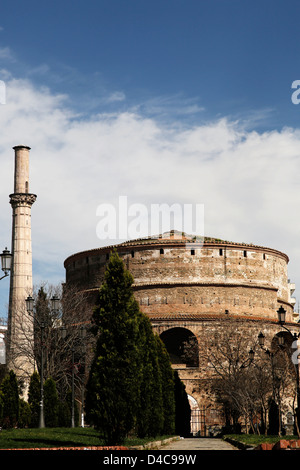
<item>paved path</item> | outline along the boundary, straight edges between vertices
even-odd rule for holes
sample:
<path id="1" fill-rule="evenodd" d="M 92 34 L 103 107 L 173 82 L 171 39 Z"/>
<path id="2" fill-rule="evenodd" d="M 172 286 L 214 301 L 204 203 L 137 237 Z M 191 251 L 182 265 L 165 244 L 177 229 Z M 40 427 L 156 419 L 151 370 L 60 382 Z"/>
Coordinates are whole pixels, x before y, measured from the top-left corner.
<path id="1" fill-rule="evenodd" d="M 188 438 L 186 439 L 182 439 L 173 442 L 167 445 L 162 446 L 160 450 L 166 451 L 171 450 L 181 450 L 185 451 L 194 450 L 200 450 L 198 451 L 205 450 L 238 450 L 229 443 L 221 439 L 213 438 Z"/>

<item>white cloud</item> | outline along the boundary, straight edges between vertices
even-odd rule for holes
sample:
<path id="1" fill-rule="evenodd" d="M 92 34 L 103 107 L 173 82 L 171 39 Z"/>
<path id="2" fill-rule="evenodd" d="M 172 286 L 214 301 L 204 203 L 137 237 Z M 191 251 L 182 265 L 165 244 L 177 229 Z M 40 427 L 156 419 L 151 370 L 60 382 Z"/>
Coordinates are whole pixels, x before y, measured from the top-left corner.
<path id="1" fill-rule="evenodd" d="M 9 47 L 0 47 L 0 59 L 3 60 L 8 60 L 12 62 L 16 59 L 14 59 L 14 55 L 13 53 Z"/>
<path id="2" fill-rule="evenodd" d="M 124 101 L 126 98 L 126 94 L 121 91 L 116 91 L 112 93 L 107 97 L 107 102 L 111 103 L 114 102 Z"/>
<path id="3" fill-rule="evenodd" d="M 196 126 L 168 126 L 135 112 L 123 112 L 112 114 L 98 114 L 86 119 L 67 107 L 66 96 L 53 94 L 46 88 L 36 89 L 30 81 L 10 79 L 7 83 L 6 105 L 0 106 L 0 126 L 1 130 L 0 149 L 1 177 L 0 198 L 1 248 L 9 245 L 11 226 L 11 209 L 7 199 L 13 188 L 13 146 L 23 144 L 32 147 L 30 165 L 31 171 L 30 190 L 39 196 L 32 209 L 32 230 L 34 263 L 36 267 L 35 279 L 44 276 L 44 280 L 64 280 L 63 259 L 75 252 L 106 244 L 96 237 L 96 210 L 98 205 L 105 202 L 117 204 L 119 195 L 127 195 L 129 203 L 141 203 L 149 206 L 153 203 L 203 203 L 205 207 L 205 234 L 234 241 L 242 241 L 269 246 L 286 252 L 290 258 L 290 277 L 300 285 L 300 277 L 297 271 L 300 260 L 298 245 L 300 222 L 297 217 L 300 203 L 299 181 L 300 165 L 300 131 L 296 129 L 259 133 L 245 130 L 239 123 L 224 119 Z"/>
<path id="4" fill-rule="evenodd" d="M 136 112 L 146 113 L 150 115 L 160 116 L 160 118 L 168 118 L 172 116 L 174 121 L 179 118 L 186 117 L 190 115 L 195 115 L 203 112 L 205 108 L 198 104 L 198 98 L 187 98 L 182 94 L 173 94 L 175 95 L 159 96 L 151 97 L 137 104 L 135 107 Z"/>

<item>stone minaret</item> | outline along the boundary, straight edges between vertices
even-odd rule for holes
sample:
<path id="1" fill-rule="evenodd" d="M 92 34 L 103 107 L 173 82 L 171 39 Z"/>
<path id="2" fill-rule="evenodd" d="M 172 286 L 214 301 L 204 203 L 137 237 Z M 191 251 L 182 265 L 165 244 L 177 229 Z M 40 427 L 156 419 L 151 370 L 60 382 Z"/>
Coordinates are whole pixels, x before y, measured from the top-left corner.
<path id="1" fill-rule="evenodd" d="M 7 341 L 7 365 L 9 370 L 13 368 L 18 378 L 23 378 L 25 383 L 34 370 L 33 361 L 30 352 L 33 347 L 33 319 L 27 314 L 25 300 L 32 292 L 33 285 L 32 280 L 32 258 L 31 235 L 31 207 L 36 199 L 36 195 L 29 193 L 29 154 L 30 148 L 26 146 L 14 146 L 15 156 L 14 193 L 10 195 L 10 203 L 12 207 L 12 244 L 11 248 L 12 256 L 12 260 L 10 284 Z"/>

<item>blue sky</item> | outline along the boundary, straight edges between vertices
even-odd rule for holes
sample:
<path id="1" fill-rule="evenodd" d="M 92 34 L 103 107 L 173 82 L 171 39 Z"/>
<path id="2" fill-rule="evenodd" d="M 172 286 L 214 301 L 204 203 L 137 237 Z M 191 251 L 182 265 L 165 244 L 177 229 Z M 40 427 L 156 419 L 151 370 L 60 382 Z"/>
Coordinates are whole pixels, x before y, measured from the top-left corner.
<path id="1" fill-rule="evenodd" d="M 268 121 L 259 125 L 278 128 L 298 122 L 298 111 L 290 102 L 291 82 L 297 78 L 299 69 L 297 45 L 299 41 L 299 30 L 298 17 L 300 6 L 298 1 L 254 0 L 162 0 L 57 1 L 45 2 L 31 0 L 27 2 L 19 1 L 1 1 L 1 43 L 10 49 L 13 57 L 10 69 L 19 77 L 29 77 L 35 84 L 49 86 L 52 92 L 65 93 L 71 97 L 73 106 L 82 106 L 89 112 L 103 110 L 103 94 L 119 92 L 118 110 L 122 96 L 127 96 L 124 106 L 133 105 L 141 107 L 160 97 L 171 97 L 193 103 L 195 108 L 203 111 L 193 115 L 194 122 L 226 115 L 235 117 L 256 116 L 259 111 L 268 114 Z"/>
<path id="2" fill-rule="evenodd" d="M 0 241 L 3 247 L 11 244 L 11 209 L 7 201 L 13 185 L 13 145 L 23 144 L 31 147 L 31 191 L 37 193 L 38 199 L 32 210 L 33 257 L 35 282 L 47 281 L 56 283 L 64 280 L 63 260 L 72 253 L 106 244 L 96 236 L 96 210 L 100 203 L 117 204 L 118 196 L 127 195 L 130 203 L 202 203 L 205 208 L 205 234 L 235 241 L 244 241 L 285 251 L 290 257 L 290 278 L 300 285 L 298 237 L 300 226 L 298 219 L 299 204 L 300 106 L 291 102 L 293 80 L 300 80 L 299 39 L 299 1 L 287 0 L 97 0 L 28 1 L 2 0 L 0 8 L 0 79 L 6 84 L 6 104 L 0 104 L 0 158 L 3 178 L 0 190 Z M 8 281 L 3 279 L 0 288 L 1 301 L 0 316 L 5 316 Z"/>

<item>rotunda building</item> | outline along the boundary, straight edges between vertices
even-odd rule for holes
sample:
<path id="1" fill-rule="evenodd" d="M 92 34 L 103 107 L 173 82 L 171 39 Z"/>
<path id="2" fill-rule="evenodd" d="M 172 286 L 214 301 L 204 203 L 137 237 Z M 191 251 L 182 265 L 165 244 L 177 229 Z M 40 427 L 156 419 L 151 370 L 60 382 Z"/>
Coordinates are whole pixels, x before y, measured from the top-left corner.
<path id="1" fill-rule="evenodd" d="M 110 252 L 115 248 L 134 278 L 133 291 L 142 311 L 150 318 L 153 328 L 164 342 L 169 353 L 173 368 L 177 370 L 189 396 L 192 413 L 191 430 L 207 436 L 208 428 L 224 424 L 224 420 L 205 383 L 206 377 L 200 364 L 207 355 L 204 350 L 207 346 L 207 337 L 215 335 L 229 322 L 240 322 L 245 326 L 250 325 L 256 336 L 262 331 L 270 343 L 283 330 L 278 323 L 277 312 L 281 306 L 286 312 L 286 325 L 299 332 L 298 316 L 294 311 L 294 301 L 291 296 L 294 287 L 288 280 L 288 256 L 280 251 L 270 248 L 243 243 L 235 243 L 205 236 L 200 242 L 198 238 L 180 232 L 172 231 L 158 237 L 133 240 L 118 244 L 80 252 L 69 256 L 64 263 L 66 274 L 66 285 L 72 285 L 87 294 L 91 307 L 95 302 L 97 293 L 102 283 Z M 193 339 L 197 347 L 197 354 L 189 358 L 183 355 L 184 345 Z"/>

